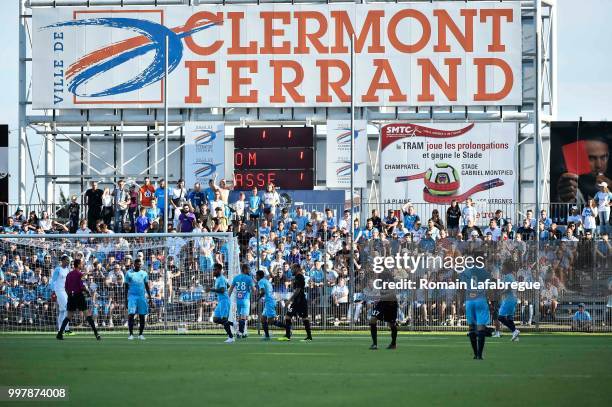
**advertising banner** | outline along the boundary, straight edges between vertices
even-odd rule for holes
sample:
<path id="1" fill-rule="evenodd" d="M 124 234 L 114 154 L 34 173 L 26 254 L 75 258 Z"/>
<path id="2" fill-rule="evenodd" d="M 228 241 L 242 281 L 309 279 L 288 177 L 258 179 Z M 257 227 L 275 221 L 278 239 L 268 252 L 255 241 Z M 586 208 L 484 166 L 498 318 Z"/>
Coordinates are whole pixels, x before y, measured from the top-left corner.
<path id="1" fill-rule="evenodd" d="M 405 123 L 383 125 L 381 133 L 381 198 L 384 203 L 404 203 L 408 201 L 447 205 L 454 199 L 461 202 L 470 197 L 477 203 L 505 205 L 515 203 L 515 190 L 518 179 L 516 171 L 515 149 L 517 141 L 517 128 L 515 123 L 439 123 L 422 125 Z"/>
<path id="2" fill-rule="evenodd" d="M 609 160 L 612 143 L 612 122 L 577 122 L 552 122 L 550 132 L 551 143 L 550 172 L 550 202 L 559 202 L 584 204 L 595 196 L 600 189 L 599 184 L 605 182 L 610 189 L 612 185 L 612 167 Z"/>
<path id="3" fill-rule="evenodd" d="M 215 5 L 160 7 L 65 7 L 33 9 L 33 105 L 35 109 L 49 108 L 162 107 L 166 90 L 170 107 L 251 107 L 350 106 L 350 37 L 354 34 L 354 68 L 356 106 L 375 106 L 522 105 L 522 43 L 520 2 L 419 2 L 309 5 L 305 4 Z M 164 83 L 166 37 L 168 41 L 168 84 Z"/>
<path id="4" fill-rule="evenodd" d="M 225 150 L 224 146 L 225 138 L 225 126 L 224 122 L 186 122 L 184 126 L 185 144 L 184 150 L 185 176 L 186 187 L 191 188 L 196 181 L 202 183 L 202 188 L 206 188 L 210 179 L 216 179 L 217 183 L 221 179 L 225 177 L 225 170 L 224 166 L 225 160 Z"/>
<path id="5" fill-rule="evenodd" d="M 367 188 L 367 168 L 368 162 L 367 139 L 367 121 L 363 120 L 358 120 L 354 121 L 354 168 L 351 170 L 351 124 L 349 120 L 328 120 L 327 123 L 326 186 L 330 188 L 341 188 L 345 189 L 350 188 L 350 183 L 351 173 L 353 173 L 354 188 Z"/>

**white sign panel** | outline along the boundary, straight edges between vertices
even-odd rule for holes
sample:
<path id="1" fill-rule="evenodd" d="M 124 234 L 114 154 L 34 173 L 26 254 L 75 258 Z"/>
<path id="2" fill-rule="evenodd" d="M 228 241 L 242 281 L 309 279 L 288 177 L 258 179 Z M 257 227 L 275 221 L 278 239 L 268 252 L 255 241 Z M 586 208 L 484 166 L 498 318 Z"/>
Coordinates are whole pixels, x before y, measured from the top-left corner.
<path id="1" fill-rule="evenodd" d="M 216 179 L 217 184 L 225 176 L 224 157 L 225 126 L 223 122 L 186 122 L 184 126 L 185 144 L 185 153 L 184 157 L 185 169 L 185 180 L 187 189 L 193 187 L 195 182 L 200 182 L 203 189 L 207 187 L 209 179 Z"/>
<path id="2" fill-rule="evenodd" d="M 522 105 L 521 15 L 520 2 L 435 2 L 308 5 L 304 4 L 212 5 L 164 7 L 123 7 L 93 8 L 80 7 L 34 8 L 33 16 L 33 108 L 162 107 L 165 90 L 171 107 L 259 107 L 350 106 L 350 35 L 354 34 L 356 106 L 379 106 Z M 166 37 L 169 44 L 169 77 L 167 87 L 164 82 Z"/>
<path id="3" fill-rule="evenodd" d="M 367 140 L 367 121 L 363 120 L 358 120 L 354 121 L 354 166 L 351 170 L 351 125 L 350 121 L 342 120 L 327 120 L 326 167 L 326 186 L 330 188 L 350 188 L 351 173 L 353 173 L 354 188 L 367 188 L 367 167 L 368 163 Z"/>
<path id="4" fill-rule="evenodd" d="M 515 187 L 518 180 L 515 161 L 515 148 L 517 141 L 517 128 L 515 123 L 481 123 L 463 124 L 439 123 L 422 125 L 402 123 L 384 125 L 381 132 L 381 198 L 383 203 L 400 204 L 408 201 L 447 205 L 454 199 L 461 202 L 470 197 L 477 203 L 482 203 L 503 205 L 515 203 Z"/>

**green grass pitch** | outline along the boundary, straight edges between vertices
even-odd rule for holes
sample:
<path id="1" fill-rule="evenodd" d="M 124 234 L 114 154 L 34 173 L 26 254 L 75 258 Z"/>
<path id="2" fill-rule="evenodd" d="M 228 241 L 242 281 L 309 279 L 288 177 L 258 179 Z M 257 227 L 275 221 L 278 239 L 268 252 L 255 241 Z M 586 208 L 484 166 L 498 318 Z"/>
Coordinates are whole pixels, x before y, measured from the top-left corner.
<path id="1" fill-rule="evenodd" d="M 397 351 L 383 349 L 390 339 L 387 332 L 379 333 L 379 351 L 369 351 L 370 337 L 363 333 L 314 335 L 314 342 L 262 342 L 256 336 L 231 344 L 223 344 L 223 336 L 173 335 L 148 335 L 146 341 L 128 341 L 124 335 L 107 335 L 98 343 L 88 331 L 58 342 L 52 335 L 0 335 L 0 386 L 45 385 L 69 386 L 70 400 L 57 405 L 102 406 L 145 405 L 251 406 L 449 406 L 483 405 L 496 406 L 612 406 L 612 336 L 540 334 L 522 336 L 520 343 L 511 343 L 508 333 L 501 338 L 488 338 L 483 361 L 472 360 L 470 344 L 464 335 L 422 334 L 399 334 Z"/>

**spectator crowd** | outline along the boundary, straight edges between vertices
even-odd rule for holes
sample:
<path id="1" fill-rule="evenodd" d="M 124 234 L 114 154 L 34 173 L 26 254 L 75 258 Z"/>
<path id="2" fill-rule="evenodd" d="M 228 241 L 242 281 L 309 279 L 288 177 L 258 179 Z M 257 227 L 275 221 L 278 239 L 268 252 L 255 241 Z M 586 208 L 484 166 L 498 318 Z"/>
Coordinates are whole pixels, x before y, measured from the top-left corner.
<path id="1" fill-rule="evenodd" d="M 268 185 L 262 193 L 256 188 L 229 202 L 230 188 L 225 181 L 210 180 L 206 189 L 198 183 L 188 190 L 181 179 L 171 189 L 162 179 L 155 184 L 147 177 L 140 186 L 120 180 L 113 188 L 100 189 L 95 181 L 84 195 L 84 206 L 75 195 L 67 206 L 68 222 L 52 219 L 48 213 L 30 213 L 27 219 L 20 209 L 5 221 L 1 234 L 21 234 L 70 233 L 76 236 L 71 240 L 0 239 L 0 322 L 48 325 L 54 322 L 52 273 L 61 254 L 66 252 L 85 260 L 88 286 L 94 295 L 90 299 L 98 324 L 110 327 L 124 322 L 123 276 L 137 256 L 142 258 L 151 277 L 153 294 L 157 305 L 152 318 L 161 320 L 164 307 L 166 321 L 208 322 L 215 298 L 205 290 L 212 285 L 212 265 L 217 262 L 227 265 L 231 252 L 227 240 L 197 237 L 144 238 L 143 234 L 163 231 L 166 187 L 168 199 L 167 225 L 170 233 L 232 232 L 237 239 L 241 262 L 249 264 L 254 275 L 258 267 L 270 276 L 281 313 L 292 293 L 291 265 L 299 263 L 305 271 L 312 317 L 314 323 L 338 325 L 365 322 L 370 302 L 366 287 L 372 272 L 372 259 L 377 256 L 393 256 L 398 253 L 456 256 L 471 253 L 484 254 L 489 271 L 499 278 L 502 262 L 513 261 L 516 281 L 540 281 L 544 288 L 538 293 L 520 292 L 516 319 L 526 324 L 534 323 L 538 312 L 540 321 L 556 322 L 568 317 L 577 307 L 559 310 L 562 296 L 590 297 L 596 281 L 603 281 L 607 304 L 590 312 L 609 325 L 612 307 L 612 281 L 608 272 L 612 247 L 608 234 L 609 210 L 612 194 L 602 185 L 600 193 L 582 209 L 572 207 L 566 225 L 557 225 L 543 208 L 536 217 L 532 209 L 510 218 L 499 208 L 490 219 L 480 218 L 473 200 L 437 206 L 428 213 L 421 213 L 422 206 L 410 203 L 389 209 L 382 215 L 375 209 L 352 220 L 350 209 L 340 211 L 325 207 L 307 211 L 304 206 L 283 205 L 274 185 Z M 400 293 L 400 322 L 411 326 L 456 325 L 462 324 L 464 308 L 461 293 L 450 290 L 415 290 Z M 439 281 L 455 281 L 458 272 L 450 269 L 414 270 L 395 270 Z M 133 237 L 94 240 L 86 236 L 92 234 L 134 233 Z M 490 305 L 493 314 L 498 300 L 493 298 Z"/>

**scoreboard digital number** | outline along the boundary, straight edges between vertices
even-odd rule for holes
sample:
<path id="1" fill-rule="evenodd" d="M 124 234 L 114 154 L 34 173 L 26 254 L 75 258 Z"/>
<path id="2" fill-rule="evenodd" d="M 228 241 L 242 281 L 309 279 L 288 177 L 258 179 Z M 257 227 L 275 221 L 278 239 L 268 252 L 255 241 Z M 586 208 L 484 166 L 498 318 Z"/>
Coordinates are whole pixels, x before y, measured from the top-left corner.
<path id="1" fill-rule="evenodd" d="M 263 188 L 269 183 L 273 183 L 281 189 L 290 189 L 311 190 L 314 186 L 314 131 L 312 127 L 248 127 L 244 128 L 236 128 L 234 135 L 234 187 L 238 190 L 248 190 L 254 187 Z"/>

